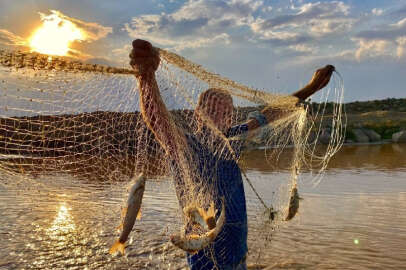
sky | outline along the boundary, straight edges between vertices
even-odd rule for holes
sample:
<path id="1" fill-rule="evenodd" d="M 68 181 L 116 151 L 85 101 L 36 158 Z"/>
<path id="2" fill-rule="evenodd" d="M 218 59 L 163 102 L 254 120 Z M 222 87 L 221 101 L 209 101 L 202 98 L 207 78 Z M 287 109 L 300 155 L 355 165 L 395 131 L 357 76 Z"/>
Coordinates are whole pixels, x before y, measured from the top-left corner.
<path id="1" fill-rule="evenodd" d="M 406 98 L 406 0 L 358 0 L 336 1 L 278 0 L 165 0 L 122 0 L 118 1 L 104 0 L 0 0 L 0 48 L 29 50 L 28 41 L 38 27 L 51 15 L 57 15 L 83 31 L 86 37 L 72 42 L 69 55 L 89 62 L 128 67 L 132 39 L 140 38 L 148 40 L 155 46 L 173 51 L 206 68 L 243 84 L 266 91 L 290 93 L 305 85 L 315 70 L 328 64 L 334 65 L 343 79 L 345 90 L 345 101 L 382 99 L 394 97 Z"/>

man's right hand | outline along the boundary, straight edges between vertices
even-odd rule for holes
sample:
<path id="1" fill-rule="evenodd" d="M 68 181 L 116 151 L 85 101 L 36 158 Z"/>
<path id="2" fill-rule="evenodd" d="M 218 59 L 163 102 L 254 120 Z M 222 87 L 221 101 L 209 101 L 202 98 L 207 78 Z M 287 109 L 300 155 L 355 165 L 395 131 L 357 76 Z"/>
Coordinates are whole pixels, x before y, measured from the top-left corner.
<path id="1" fill-rule="evenodd" d="M 129 56 L 131 60 L 130 59 L 130 64 L 134 70 L 136 76 L 145 75 L 149 73 L 154 73 L 158 67 L 160 62 L 159 54 L 157 50 L 147 41 L 139 39 L 135 39 L 132 43 L 133 48 Z"/>

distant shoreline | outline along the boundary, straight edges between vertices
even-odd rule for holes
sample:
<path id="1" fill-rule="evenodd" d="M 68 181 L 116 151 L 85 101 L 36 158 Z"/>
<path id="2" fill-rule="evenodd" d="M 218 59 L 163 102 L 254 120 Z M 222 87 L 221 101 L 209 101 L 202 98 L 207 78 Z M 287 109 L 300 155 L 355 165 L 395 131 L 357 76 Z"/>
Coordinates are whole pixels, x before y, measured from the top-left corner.
<path id="1" fill-rule="evenodd" d="M 345 116 L 342 121 L 346 121 L 346 131 L 344 135 L 344 144 L 349 145 L 381 144 L 386 143 L 406 143 L 406 98 L 389 98 L 384 100 L 360 101 L 356 101 L 343 104 Z M 307 103 L 310 107 L 310 111 L 317 111 L 324 110 L 324 116 L 315 120 L 321 122 L 321 134 L 312 136 L 319 138 L 317 143 L 324 144 L 328 144 L 330 140 L 331 124 L 331 118 L 335 104 L 331 101 L 324 104 L 314 103 Z M 254 139 L 254 142 L 250 144 L 250 148 L 266 147 L 266 143 Z M 254 110 L 260 110 L 264 107 L 251 107 L 242 109 L 247 113 Z"/>
<path id="2" fill-rule="evenodd" d="M 152 132 L 149 131 L 143 122 L 139 112 L 115 112 L 99 111 L 98 112 L 58 115 L 48 115 L 0 118 L 0 153 L 9 154 L 26 154 L 24 153 L 43 155 L 68 155 L 74 153 L 87 153 L 98 154 L 102 151 L 124 152 L 130 154 L 134 154 L 139 150 L 134 148 L 137 144 L 138 136 L 134 130 L 148 130 L 143 136 L 149 137 L 149 149 L 159 149 L 159 145 L 154 141 Z M 345 104 L 347 119 L 347 127 L 345 135 L 345 143 L 371 143 L 406 142 L 406 99 L 388 99 L 377 101 L 355 102 Z M 321 134 L 313 136 L 318 139 L 317 143 L 328 144 L 330 137 L 329 115 L 332 111 L 333 103 L 326 103 L 325 114 L 322 119 Z M 172 112 L 180 125 L 188 125 L 186 120 L 193 115 L 193 110 L 177 110 Z M 236 122 L 242 122 L 247 119 L 247 115 L 250 111 L 263 109 L 260 107 L 244 107 L 239 109 L 239 118 Z M 260 140 L 250 146 L 255 148 L 267 145 Z M 94 139 L 103 137 L 104 148 L 100 146 L 100 140 Z M 310 106 L 314 107 L 321 106 L 313 102 Z M 114 130 L 121 130 L 115 133 Z"/>

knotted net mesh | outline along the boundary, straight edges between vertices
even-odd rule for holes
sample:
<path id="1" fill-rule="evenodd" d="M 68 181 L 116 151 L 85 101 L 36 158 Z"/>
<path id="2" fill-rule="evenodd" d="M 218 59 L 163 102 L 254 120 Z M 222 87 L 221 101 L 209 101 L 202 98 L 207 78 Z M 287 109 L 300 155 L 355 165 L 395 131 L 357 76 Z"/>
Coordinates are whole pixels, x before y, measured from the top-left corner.
<path id="1" fill-rule="evenodd" d="M 310 180 L 316 185 L 331 156 L 339 149 L 343 139 L 342 102 L 343 87 L 339 77 L 333 76 L 333 82 L 320 94 L 321 104 L 310 106 L 293 96 L 277 94 L 256 90 L 215 74 L 173 53 L 157 48 L 161 61 L 154 75 L 161 99 L 151 96 L 153 86 L 138 84 L 132 70 L 86 64 L 68 59 L 33 53 L 0 51 L 0 206 L 2 219 L 0 241 L 7 244 L 0 257 L 2 264 L 18 267 L 24 265 L 30 268 L 73 266 L 103 267 L 107 268 L 148 267 L 152 269 L 177 269 L 186 266 L 185 251 L 170 242 L 171 235 L 180 235 L 187 240 L 190 235 L 198 236 L 203 241 L 209 230 L 190 223 L 183 210 L 191 204 L 206 211 L 213 202 L 216 209 L 215 220 L 221 213 L 221 205 L 225 204 L 226 220 L 216 238 L 198 252 L 188 252 L 201 267 L 219 269 L 225 265 L 236 264 L 231 258 L 244 248 L 244 215 L 248 216 L 248 263 L 262 261 L 265 266 L 272 251 L 272 235 L 296 214 L 299 203 L 293 191 L 298 188 L 299 173 L 303 170 L 315 171 Z M 143 218 L 136 222 L 125 256 L 114 257 L 108 254 L 108 249 L 117 236 L 115 229 L 119 222 L 120 210 L 127 197 L 126 188 L 130 179 L 141 172 L 148 178 L 143 203 Z M 282 180 L 274 181 L 267 175 L 248 170 L 249 158 L 240 158 L 253 145 L 265 147 L 260 162 L 287 171 Z M 265 110 L 276 116 L 268 124 L 254 130 L 246 126 L 250 112 Z M 328 146 L 318 147 L 318 137 L 325 126 L 330 128 L 331 135 Z M 325 115 L 325 103 L 331 96 L 335 101 L 332 115 Z M 231 111 L 225 111 L 230 96 L 234 105 Z M 145 87 L 145 102 L 140 99 L 140 87 Z"/>

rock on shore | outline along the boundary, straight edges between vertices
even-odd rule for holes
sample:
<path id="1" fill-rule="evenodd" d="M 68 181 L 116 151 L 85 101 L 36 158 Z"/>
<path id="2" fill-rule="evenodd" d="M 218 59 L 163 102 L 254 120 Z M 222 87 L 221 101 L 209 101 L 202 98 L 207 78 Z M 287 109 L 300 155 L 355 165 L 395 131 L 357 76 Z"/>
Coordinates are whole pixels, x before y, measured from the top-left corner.
<path id="1" fill-rule="evenodd" d="M 397 132 L 392 135 L 392 141 L 396 143 L 406 143 L 406 131 L 399 131 L 401 132 Z"/>

